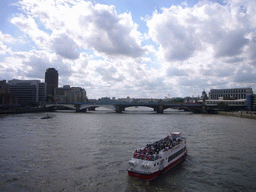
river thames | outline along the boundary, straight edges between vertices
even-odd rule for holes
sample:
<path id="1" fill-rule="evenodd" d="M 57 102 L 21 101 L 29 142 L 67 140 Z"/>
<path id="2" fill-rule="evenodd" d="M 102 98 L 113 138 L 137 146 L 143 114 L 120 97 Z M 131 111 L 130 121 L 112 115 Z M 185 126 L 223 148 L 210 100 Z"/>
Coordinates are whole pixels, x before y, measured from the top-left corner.
<path id="1" fill-rule="evenodd" d="M 171 111 L 160 114 L 146 110 L 135 109 L 118 114 L 106 110 L 83 113 L 77 113 L 70 111 L 59 111 L 48 114 L 54 118 L 48 119 L 41 119 L 46 113 L 23 114 L 0 116 L 0 144 L 1 148 L 0 159 L 0 191 L 121 191 L 139 191 L 143 192 L 160 191 L 256 191 L 256 120 L 216 115 L 195 114 Z M 183 136 L 187 138 L 187 144 L 188 154 L 183 162 L 174 168 L 149 182 L 130 178 L 127 173 L 128 163 L 134 150 L 167 136 L 172 131 L 181 131 Z"/>

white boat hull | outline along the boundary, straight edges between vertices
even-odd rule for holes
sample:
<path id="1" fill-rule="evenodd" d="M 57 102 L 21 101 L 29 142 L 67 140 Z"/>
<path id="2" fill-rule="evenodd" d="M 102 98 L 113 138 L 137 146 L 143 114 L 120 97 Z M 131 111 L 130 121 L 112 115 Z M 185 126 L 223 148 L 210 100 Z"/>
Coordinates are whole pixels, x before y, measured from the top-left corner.
<path id="1" fill-rule="evenodd" d="M 128 175 L 132 177 L 141 179 L 146 180 L 151 180 L 155 178 L 160 174 L 167 171 L 178 164 L 183 160 L 187 153 L 186 143 L 186 139 L 184 138 L 180 138 L 176 145 L 170 149 L 165 149 L 160 151 L 159 153 L 159 157 L 157 158 L 149 158 L 147 159 L 142 157 L 134 156 L 133 157 L 129 162 L 130 166 L 128 170 Z"/>

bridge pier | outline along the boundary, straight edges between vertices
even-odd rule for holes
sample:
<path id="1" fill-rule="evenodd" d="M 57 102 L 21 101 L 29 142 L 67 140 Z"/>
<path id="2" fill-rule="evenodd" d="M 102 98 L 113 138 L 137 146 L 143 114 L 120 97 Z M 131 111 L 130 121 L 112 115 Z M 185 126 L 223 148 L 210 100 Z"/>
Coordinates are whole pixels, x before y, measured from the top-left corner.
<path id="1" fill-rule="evenodd" d="M 76 112 L 79 112 L 80 110 L 80 105 L 76 105 L 75 108 L 76 106 Z"/>
<path id="2" fill-rule="evenodd" d="M 156 109 L 157 113 L 163 113 L 163 109 L 164 111 L 163 106 L 164 105 L 159 105 Z"/>
<path id="3" fill-rule="evenodd" d="M 76 110 L 76 112 L 87 112 L 87 108 L 80 110 Z"/>
<path id="4" fill-rule="evenodd" d="M 117 113 L 121 113 L 122 112 L 120 108 L 122 108 L 118 105 L 116 105 L 115 108 L 115 112 Z"/>
<path id="5" fill-rule="evenodd" d="M 118 113 L 122 113 L 122 111 L 125 111 L 125 108 L 119 105 L 116 105 L 115 108 L 115 112 Z"/>
<path id="6" fill-rule="evenodd" d="M 87 108 L 81 109 L 80 110 L 80 105 L 76 105 L 76 112 L 86 112 L 87 110 Z"/>
<path id="7" fill-rule="evenodd" d="M 95 111 L 96 107 L 90 107 L 89 106 L 88 111 Z"/>

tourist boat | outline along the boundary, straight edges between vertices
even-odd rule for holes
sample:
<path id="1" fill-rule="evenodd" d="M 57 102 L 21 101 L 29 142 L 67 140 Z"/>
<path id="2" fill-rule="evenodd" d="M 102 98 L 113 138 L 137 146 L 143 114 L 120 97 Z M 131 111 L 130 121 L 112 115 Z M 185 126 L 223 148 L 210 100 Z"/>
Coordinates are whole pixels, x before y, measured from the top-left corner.
<path id="1" fill-rule="evenodd" d="M 186 144 L 186 138 L 181 137 L 181 132 L 171 132 L 166 138 L 162 139 L 151 144 L 147 144 L 145 148 L 137 149 L 134 153 L 131 160 L 129 162 L 128 175 L 132 177 L 141 179 L 146 180 L 151 180 L 155 178 L 162 173 L 170 169 L 179 163 L 183 160 L 187 153 Z"/>

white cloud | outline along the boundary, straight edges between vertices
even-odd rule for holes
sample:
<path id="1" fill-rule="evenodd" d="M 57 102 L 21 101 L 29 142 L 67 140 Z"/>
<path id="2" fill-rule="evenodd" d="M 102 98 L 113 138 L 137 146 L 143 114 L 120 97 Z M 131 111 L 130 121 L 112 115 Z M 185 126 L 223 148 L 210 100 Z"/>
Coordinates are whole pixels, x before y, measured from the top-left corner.
<path id="1" fill-rule="evenodd" d="M 64 34 L 61 34 L 56 37 L 53 38 L 52 42 L 52 46 L 56 53 L 64 58 L 74 60 L 78 58 L 79 57 L 79 53 L 77 51 L 78 47 L 79 48 L 75 41 L 68 36 Z"/>
<path id="2" fill-rule="evenodd" d="M 251 83 L 255 83 L 256 81 L 256 71 L 255 67 L 253 67 L 249 65 L 242 65 L 244 66 L 239 66 L 236 70 L 233 77 L 234 82 L 242 84 Z"/>
<path id="3" fill-rule="evenodd" d="M 96 51 L 102 53 L 106 55 L 115 56 L 120 56 L 139 57 L 145 55 L 146 49 L 141 46 L 140 38 L 141 34 L 137 30 L 137 25 L 132 21 L 131 14 L 124 13 L 119 15 L 117 13 L 114 6 L 109 6 L 97 4 L 94 6 L 89 2 L 84 4 L 84 14 L 79 15 L 79 25 L 83 31 L 81 34 L 82 42 Z"/>
<path id="4" fill-rule="evenodd" d="M 194 51 L 200 47 L 200 42 L 197 37 L 196 30 L 192 23 L 188 22 L 186 18 L 183 17 L 187 15 L 185 15 L 188 10 L 173 6 L 170 8 L 164 8 L 162 13 L 155 12 L 150 20 L 148 20 L 147 25 L 149 28 L 149 34 L 152 39 L 160 45 L 159 52 L 158 54 L 163 58 L 168 61 L 179 60 L 184 60 L 188 58 L 193 55 Z"/>
<path id="5" fill-rule="evenodd" d="M 249 44 L 249 39 L 246 38 L 248 28 L 245 24 L 249 22 L 244 15 L 237 11 L 237 7 L 230 7 L 227 5 L 221 5 L 217 3 L 204 3 L 202 2 L 192 8 L 188 7 L 183 8 L 179 6 L 173 6 L 169 8 L 162 9 L 162 13 L 155 12 L 150 20 L 146 21 L 149 28 L 149 34 L 153 40 L 157 42 L 160 45 L 159 50 L 159 54 L 167 61 L 180 60 L 184 60 L 194 56 L 197 51 L 204 51 L 205 47 L 212 46 L 216 57 L 229 57 L 238 55 L 242 53 L 245 46 Z"/>
<path id="6" fill-rule="evenodd" d="M 117 56 L 140 57 L 144 55 L 147 50 L 147 48 L 141 46 L 141 35 L 137 28 L 138 26 L 133 21 L 130 13 L 117 14 L 114 6 L 103 5 L 99 4 L 94 5 L 90 2 L 80 1 L 72 1 L 60 3 L 53 3 L 50 1 L 35 2 L 31 1 L 22 1 L 20 3 L 28 16 L 20 15 L 18 17 L 14 17 L 11 21 L 25 33 L 29 35 L 38 46 L 45 42 L 49 43 L 48 34 L 39 29 L 40 27 L 46 30 L 53 35 L 56 34 L 64 34 L 68 37 L 73 40 L 72 44 L 76 46 L 70 48 L 77 49 L 76 43 L 80 48 L 91 49 L 104 55 L 105 56 Z M 63 56 L 72 59 L 77 59 L 77 55 L 72 54 L 67 57 L 66 52 Z M 63 50 L 57 49 L 57 53 L 61 55 L 59 52 L 63 53 Z M 65 41 L 62 37 L 61 40 Z"/>
<path id="7" fill-rule="evenodd" d="M 5 55 L 5 54 L 7 51 L 8 50 L 6 45 L 1 42 L 0 43 L 0 55 Z"/>
<path id="8" fill-rule="evenodd" d="M 222 4 L 206 1 L 199 2 L 190 8 L 185 3 L 180 6 L 163 7 L 161 12 L 152 12 L 152 16 L 146 15 L 147 19 L 137 20 L 142 23 L 135 23 L 133 10 L 121 13 L 120 7 L 98 4 L 81 0 L 61 1 L 41 0 L 43 1 L 23 0 L 17 4 L 23 12 L 13 16 L 10 22 L 19 28 L 15 33 L 16 37 L 0 32 L 0 54 L 2 59 L 0 63 L 0 77 L 8 79 L 12 78 L 29 79 L 37 78 L 44 80 L 45 70 L 50 67 L 56 68 L 60 76 L 59 84 L 84 87 L 87 91 L 89 98 L 98 98 L 103 96 L 116 97 L 154 97 L 163 98 L 169 94 L 173 97 L 178 96 L 199 95 L 203 89 L 245 86 L 252 86 L 256 88 L 254 81 L 256 61 L 256 2 L 252 0 L 245 1 L 235 0 L 230 0 Z M 139 29 L 147 23 L 148 33 L 142 35 Z"/>
<path id="9" fill-rule="evenodd" d="M 20 15 L 11 19 L 11 22 L 18 27 L 19 27 L 20 30 L 30 37 L 32 41 L 36 44 L 39 49 L 44 48 L 42 49 L 46 49 L 48 46 L 49 41 L 49 37 L 47 33 L 39 29 L 34 18 L 30 16 L 26 16 L 22 14 L 20 14 Z"/>
<path id="10" fill-rule="evenodd" d="M 256 59 L 256 32 L 253 32 L 248 35 L 250 39 L 250 41 L 247 51 L 249 55 L 249 58 L 255 62 L 252 64 L 256 65 L 256 61 L 255 63 Z"/>
<path id="11" fill-rule="evenodd" d="M 15 40 L 12 36 L 8 34 L 3 34 L 0 30 L 0 55 L 6 55 L 4 54 L 9 53 L 11 52 L 11 48 L 6 45 L 9 43 L 15 42 Z"/>
<path id="12" fill-rule="evenodd" d="M 14 42 L 15 40 L 12 36 L 8 34 L 3 34 L 0 30 L 0 41 L 10 43 L 10 42 Z"/>
<path id="13" fill-rule="evenodd" d="M 182 69 L 173 68 L 169 68 L 167 71 L 167 75 L 170 77 L 177 76 L 188 76 L 188 72 L 186 70 Z"/>
<path id="14" fill-rule="evenodd" d="M 244 37 L 245 33 L 242 31 L 231 31 L 227 34 L 223 34 L 222 38 L 215 44 L 215 48 L 216 52 L 215 56 L 217 57 L 230 56 L 228 57 L 235 56 L 241 54 L 245 45 L 248 45 L 249 41 L 249 40 Z"/>

